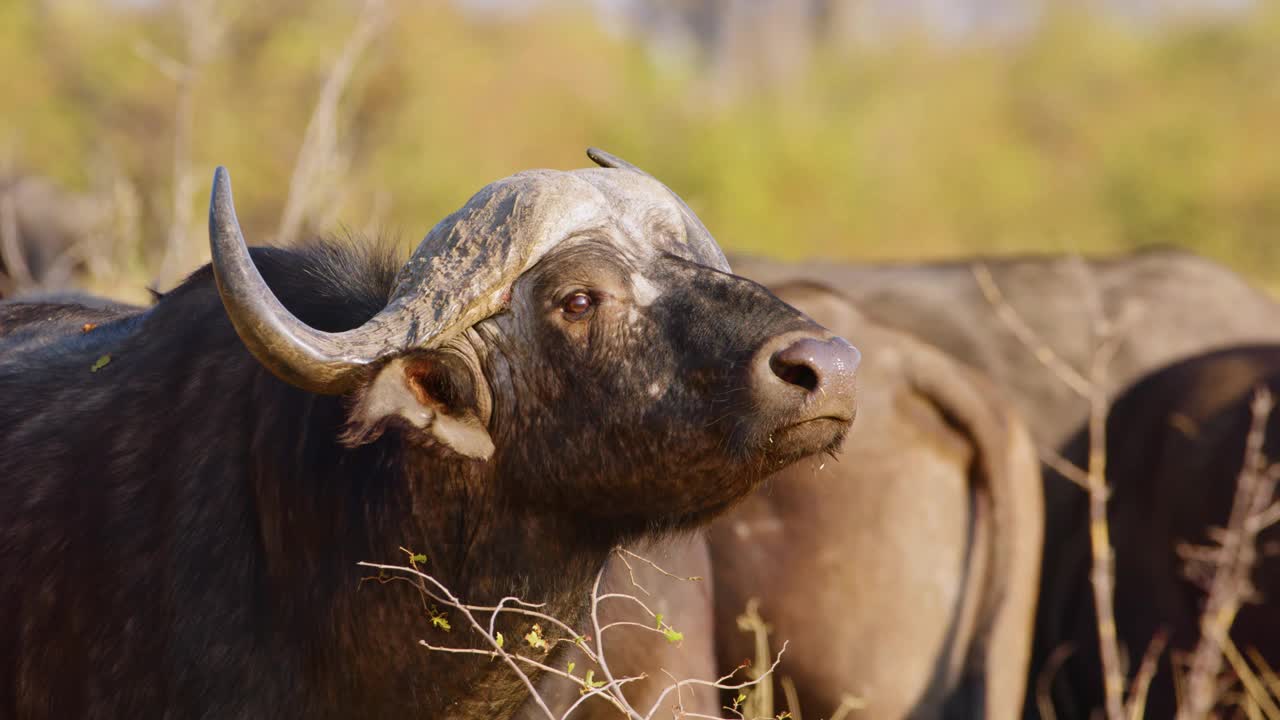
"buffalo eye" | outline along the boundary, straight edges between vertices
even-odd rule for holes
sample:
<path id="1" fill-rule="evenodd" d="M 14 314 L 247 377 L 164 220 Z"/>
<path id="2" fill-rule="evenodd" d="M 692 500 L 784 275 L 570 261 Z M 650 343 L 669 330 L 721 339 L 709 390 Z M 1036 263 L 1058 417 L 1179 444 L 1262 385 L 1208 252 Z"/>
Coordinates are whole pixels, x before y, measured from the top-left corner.
<path id="1" fill-rule="evenodd" d="M 585 319 L 591 312 L 594 307 L 595 302 L 591 295 L 582 291 L 577 291 L 564 298 L 561 303 L 561 311 L 568 320 L 575 321 Z"/>

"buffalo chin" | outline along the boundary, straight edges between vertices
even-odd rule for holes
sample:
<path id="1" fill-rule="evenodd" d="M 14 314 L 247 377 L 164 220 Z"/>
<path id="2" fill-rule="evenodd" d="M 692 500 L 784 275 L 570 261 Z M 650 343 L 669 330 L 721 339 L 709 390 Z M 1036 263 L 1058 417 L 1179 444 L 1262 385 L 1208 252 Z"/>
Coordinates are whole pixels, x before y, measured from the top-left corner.
<path id="1" fill-rule="evenodd" d="M 660 533 L 688 531 L 705 524 L 725 513 L 744 500 L 770 476 L 803 459 L 820 454 L 836 455 L 840 451 L 852 423 L 852 419 L 829 417 L 819 417 L 788 425 L 773 433 L 771 442 L 767 441 L 752 468 L 737 477 L 742 481 L 738 492 L 729 498 L 704 505 L 696 510 L 674 517 L 667 518 L 647 526 L 648 531 Z"/>

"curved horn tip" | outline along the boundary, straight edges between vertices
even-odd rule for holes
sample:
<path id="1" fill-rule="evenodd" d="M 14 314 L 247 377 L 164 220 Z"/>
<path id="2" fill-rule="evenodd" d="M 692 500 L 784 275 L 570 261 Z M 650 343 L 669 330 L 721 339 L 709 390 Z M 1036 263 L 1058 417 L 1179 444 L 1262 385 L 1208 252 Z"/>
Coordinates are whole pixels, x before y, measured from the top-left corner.
<path id="1" fill-rule="evenodd" d="M 588 147 L 587 152 L 588 157 L 594 162 L 601 167 L 615 169 L 623 169 L 643 172 L 636 166 L 610 153 L 595 147 Z"/>
<path id="2" fill-rule="evenodd" d="M 215 219 L 234 220 L 235 216 L 235 210 L 232 195 L 229 173 L 224 166 L 217 166 L 214 173 L 210 205 L 210 222 L 214 223 Z"/>
<path id="3" fill-rule="evenodd" d="M 215 168 L 213 180 L 213 187 L 216 192 L 225 187 L 229 191 L 230 180 L 229 173 L 226 167 L 220 165 Z"/>

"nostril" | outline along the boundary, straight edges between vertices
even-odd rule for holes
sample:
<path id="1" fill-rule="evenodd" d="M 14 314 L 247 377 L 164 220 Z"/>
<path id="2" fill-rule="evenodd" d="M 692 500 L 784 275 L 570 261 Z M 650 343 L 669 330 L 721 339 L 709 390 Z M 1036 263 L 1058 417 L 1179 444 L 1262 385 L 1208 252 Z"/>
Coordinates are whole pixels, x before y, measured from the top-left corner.
<path id="1" fill-rule="evenodd" d="M 797 362 L 785 358 L 786 350 L 773 355 L 770 360 L 770 366 L 775 375 L 785 382 L 803 389 L 807 392 L 814 392 L 819 384 L 819 378 L 817 372 L 806 362 Z"/>

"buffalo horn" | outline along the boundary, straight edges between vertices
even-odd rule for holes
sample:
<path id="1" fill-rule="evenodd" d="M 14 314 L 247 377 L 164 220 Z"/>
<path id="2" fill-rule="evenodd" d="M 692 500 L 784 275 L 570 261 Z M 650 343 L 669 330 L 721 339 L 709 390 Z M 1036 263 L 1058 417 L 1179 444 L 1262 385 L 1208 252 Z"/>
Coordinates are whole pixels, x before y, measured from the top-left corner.
<path id="1" fill-rule="evenodd" d="M 352 388 L 360 368 L 377 359 L 381 345 L 373 336 L 384 323 L 381 315 L 372 319 L 362 327 L 339 333 L 330 333 L 317 330 L 300 321 L 279 302 L 253 263 L 236 216 L 228 172 L 219 166 L 215 171 L 209 219 L 212 265 L 218 289 L 226 311 L 242 341 L 259 362 L 280 378 L 302 389 L 321 394 L 340 394 Z"/>
<path id="2" fill-rule="evenodd" d="M 723 261 L 723 255 L 719 252 L 718 247 L 712 235 L 695 213 L 691 210 L 682 198 L 668 188 L 680 207 L 685 223 L 686 235 L 693 241 L 717 248 L 717 253 Z M 588 147 L 587 152 L 588 157 L 600 167 L 611 169 L 627 170 L 653 178 L 651 174 L 631 163 L 613 154 L 595 147 Z M 724 264 L 727 269 L 727 261 Z"/>

